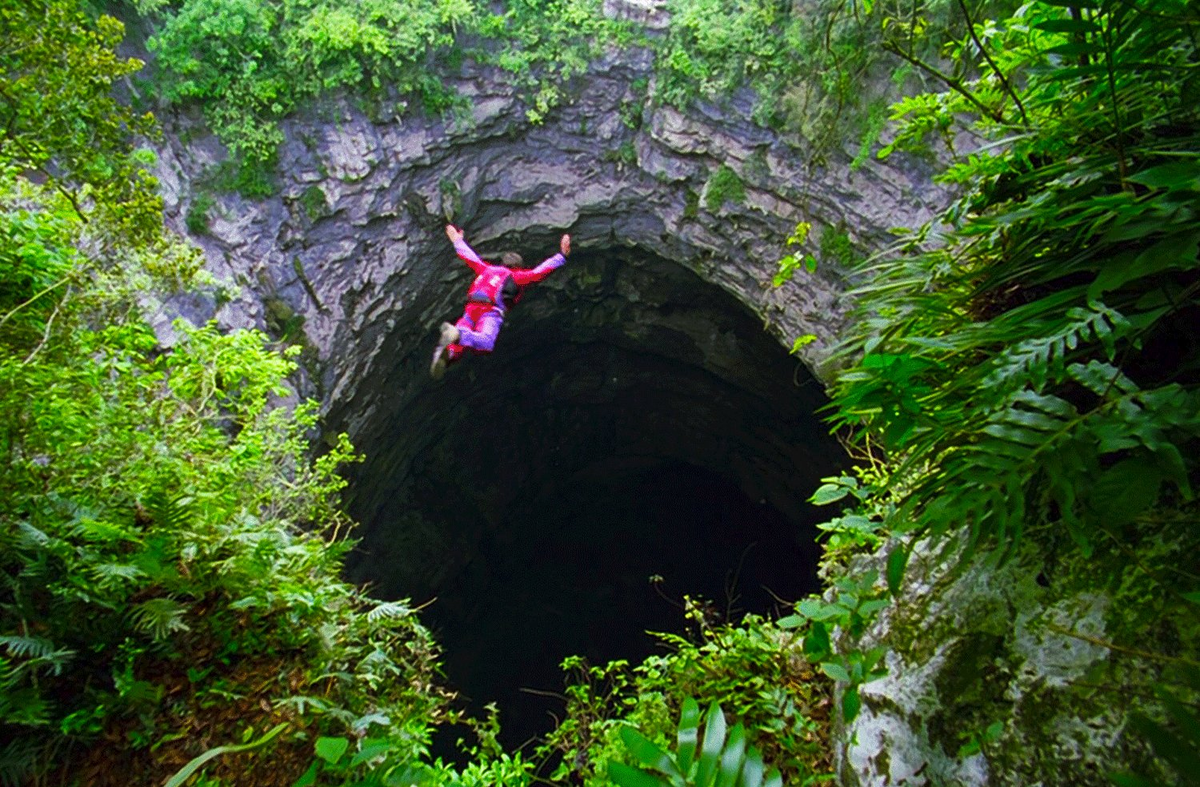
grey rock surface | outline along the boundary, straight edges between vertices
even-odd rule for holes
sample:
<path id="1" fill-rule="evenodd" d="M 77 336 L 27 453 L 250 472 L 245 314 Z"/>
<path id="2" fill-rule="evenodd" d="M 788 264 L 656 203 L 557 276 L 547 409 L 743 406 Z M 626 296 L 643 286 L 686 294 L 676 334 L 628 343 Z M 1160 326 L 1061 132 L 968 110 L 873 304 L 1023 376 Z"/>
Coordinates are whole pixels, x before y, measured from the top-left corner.
<path id="1" fill-rule="evenodd" d="M 899 596 L 855 643 L 843 643 L 863 650 L 884 646 L 887 676 L 860 686 L 861 710 L 851 724 L 841 723 L 834 736 L 837 771 L 841 784 L 862 787 L 961 785 L 968 787 L 1043 785 L 1109 785 L 1112 773 L 1152 767 L 1145 740 L 1126 732 L 1130 711 L 1146 711 L 1148 694 L 1137 689 L 1142 666 L 1132 667 L 1100 644 L 1113 638 L 1109 628 L 1116 626 L 1111 585 L 1083 580 L 1076 574 L 1052 568 L 1034 546 L 1001 566 L 988 556 L 961 563 L 925 539 L 914 547 Z M 882 577 L 890 545 L 872 555 L 854 559 L 849 570 L 856 575 L 875 570 Z"/>
<path id="2" fill-rule="evenodd" d="M 687 112 L 649 104 L 636 85 L 652 78 L 649 53 L 625 52 L 596 64 L 589 75 L 563 87 L 569 98 L 539 126 L 527 121 L 521 97 L 500 72 L 479 69 L 464 75 L 458 87 L 470 100 L 470 110 L 450 118 L 428 118 L 412 110 L 398 119 L 374 122 L 350 100 L 335 100 L 285 124 L 286 142 L 279 153 L 279 196 L 256 202 L 226 193 L 209 212 L 209 232 L 196 238 L 217 278 L 241 289 L 213 303 L 211 313 L 224 325 L 270 327 L 264 301 L 278 298 L 303 322 L 313 388 L 329 413 L 344 414 L 350 401 L 356 414 L 344 419 L 350 430 L 377 405 L 358 396 L 365 382 L 381 375 L 380 354 L 407 356 L 428 345 L 435 324 L 456 312 L 469 272 L 456 260 L 441 229 L 449 219 L 466 230 L 468 239 L 484 256 L 514 247 L 531 260 L 551 253 L 561 232 L 571 232 L 577 250 L 638 249 L 677 263 L 717 284 L 757 314 L 785 347 L 805 333 L 817 338 L 799 354 L 816 371 L 844 320 L 846 281 L 836 261 L 822 260 L 815 274 L 801 274 L 781 288 L 769 286 L 787 238 L 800 220 L 814 224 L 809 249 L 817 249 L 822 232 L 844 232 L 860 250 L 880 242 L 892 226 L 925 222 L 943 199 L 917 166 L 867 164 L 853 173 L 843 160 L 818 169 L 806 166 L 803 141 L 783 137 L 750 122 L 750 97 Z M 159 160 L 170 225 L 180 231 L 198 193 L 195 183 L 222 158 L 222 147 L 181 118 Z M 702 199 L 712 175 L 726 165 L 744 182 L 745 198 L 710 211 Z M 402 397 L 422 377 L 415 354 L 413 367 L 388 392 L 389 398 Z"/>
<path id="3" fill-rule="evenodd" d="M 851 171 L 848 156 L 833 155 L 826 167 L 809 167 L 802 142 L 751 123 L 751 97 L 685 110 L 650 104 L 639 85 L 653 84 L 649 53 L 626 52 L 596 63 L 588 75 L 562 87 L 568 98 L 539 125 L 528 121 L 520 94 L 496 70 L 468 69 L 457 86 L 470 100 L 469 111 L 438 119 L 412 112 L 380 121 L 351 99 L 333 99 L 285 123 L 277 196 L 259 202 L 224 193 L 208 213 L 208 232 L 195 238 L 222 288 L 209 299 L 176 300 L 165 311 L 232 327 L 256 327 L 304 346 L 301 394 L 320 399 L 327 431 L 345 431 L 373 457 L 354 505 L 370 540 L 374 520 L 387 518 L 392 552 L 380 550 L 380 560 L 409 559 L 413 580 L 434 589 L 468 570 L 467 546 L 488 534 L 512 496 L 493 487 L 457 504 L 483 524 L 453 537 L 438 521 L 410 506 L 393 516 L 457 460 L 440 413 L 462 420 L 467 408 L 439 396 L 481 396 L 466 381 L 440 389 L 428 378 L 428 356 L 439 321 L 456 318 L 471 273 L 455 257 L 442 229 L 453 221 L 486 259 L 511 248 L 533 262 L 555 251 L 560 234 L 571 233 L 576 252 L 566 269 L 545 282 L 542 300 L 528 304 L 525 336 L 549 333 L 577 347 L 609 346 L 572 375 L 530 372 L 527 377 L 563 423 L 527 429 L 518 437 L 530 451 L 553 450 L 565 432 L 578 442 L 609 439 L 604 420 L 581 421 L 574 413 L 628 411 L 635 381 L 648 385 L 675 412 L 683 396 L 696 404 L 676 420 L 625 423 L 616 439 L 630 454 L 664 452 L 650 442 L 656 429 L 687 448 L 688 457 L 791 517 L 831 450 L 815 436 L 797 445 L 771 422 L 780 409 L 779 386 L 759 385 L 765 355 L 736 330 L 714 324 L 717 307 L 688 308 L 695 295 L 674 276 L 653 273 L 664 263 L 714 288 L 761 323 L 785 355 L 797 336 L 815 336 L 798 354 L 819 379 L 824 359 L 847 319 L 847 276 L 833 259 L 777 288 L 770 285 L 797 222 L 813 224 L 808 251 L 818 249 L 824 232 L 844 233 L 860 251 L 881 245 L 891 227 L 927 222 L 945 200 L 918 163 L 870 163 Z M 981 764 L 948 765 L 900 748 L 881 771 L 880 753 L 902 743 L 932 752 L 911 708 L 896 715 L 873 711 L 869 697 L 862 724 L 846 733 L 842 761 L 846 783 L 902 784 L 922 773 L 987 784 Z M 187 117 L 179 117 L 159 160 L 169 224 L 182 233 L 205 174 L 223 159 L 223 148 Z M 920 664 L 893 664 L 895 704 L 932 702 L 923 686 L 938 679 L 942 655 Z M 785 362 L 782 379 L 808 389 L 801 400 L 809 412 L 787 414 L 801 432 L 819 401 L 819 384 Z M 745 198 L 707 205 L 715 172 L 731 169 L 744 186 Z M 627 0 L 610 10 L 654 26 L 661 3 Z M 633 368 L 627 354 L 663 348 L 659 370 Z M 512 484 L 536 482 L 528 467 L 513 462 Z M 694 440 L 702 430 L 722 432 L 716 444 Z M 588 469 L 584 460 L 562 459 L 573 472 Z"/>

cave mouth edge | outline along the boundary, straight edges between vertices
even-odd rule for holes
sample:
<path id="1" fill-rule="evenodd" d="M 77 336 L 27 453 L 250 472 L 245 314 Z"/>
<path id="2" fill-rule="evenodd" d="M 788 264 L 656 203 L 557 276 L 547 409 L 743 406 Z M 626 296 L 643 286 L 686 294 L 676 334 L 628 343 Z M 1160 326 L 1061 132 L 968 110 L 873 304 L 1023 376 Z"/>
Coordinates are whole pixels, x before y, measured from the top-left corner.
<path id="1" fill-rule="evenodd" d="M 381 599 L 430 603 L 420 614 L 442 643 L 447 680 L 471 712 L 496 701 L 501 712 L 501 742 L 514 747 L 548 732 L 562 715 L 562 692 L 562 658 L 579 654 L 595 665 L 617 658 L 636 662 L 663 648 L 650 631 L 686 633 L 682 596 L 705 599 L 715 619 L 738 621 L 744 613 L 777 614 L 790 602 L 818 590 L 816 526 L 830 514 L 805 502 L 822 477 L 839 474 L 849 461 L 816 412 L 827 402 L 822 387 L 739 300 L 677 263 L 627 250 L 575 254 L 569 266 L 530 292 L 509 315 L 494 354 L 467 358 L 438 382 L 420 383 L 410 400 L 353 438 L 367 460 L 351 470 L 348 510 L 361 525 L 346 575 Z M 451 759 L 458 732 L 439 737 L 436 753 Z M 420 374 L 423 347 L 395 354 Z"/>

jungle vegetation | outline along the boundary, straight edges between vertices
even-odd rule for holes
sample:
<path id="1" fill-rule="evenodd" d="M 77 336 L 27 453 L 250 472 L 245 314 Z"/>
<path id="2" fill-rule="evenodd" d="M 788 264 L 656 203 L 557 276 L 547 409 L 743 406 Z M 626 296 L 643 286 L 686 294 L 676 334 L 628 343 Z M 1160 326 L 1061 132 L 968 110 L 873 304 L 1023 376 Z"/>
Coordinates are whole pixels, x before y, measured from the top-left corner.
<path id="1" fill-rule="evenodd" d="M 773 783 L 820 783 L 831 774 L 829 730 L 860 712 L 859 687 L 882 674 L 887 647 L 862 648 L 858 639 L 902 587 L 910 560 L 1012 565 L 1063 593 L 1084 580 L 1111 592 L 1111 674 L 1098 675 L 1094 701 L 1130 709 L 1128 771 L 1108 775 L 1121 784 L 1181 782 L 1200 771 L 1196 441 L 1200 428 L 1197 337 L 1200 64 L 1195 50 L 1200 11 L 1190 0 L 1039 0 L 1027 4 L 818 0 L 810 4 L 671 0 L 672 27 L 655 41 L 604 18 L 591 0 L 371 1 L 138 0 L 106 9 L 147 25 L 153 67 L 115 53 L 124 33 L 116 18 L 77 0 L 2 0 L 0 13 L 0 413 L 0 784 L 162 783 L 284 785 Z M 475 58 L 528 80 L 532 120 L 551 112 L 600 46 L 651 44 L 660 58 L 655 101 L 714 100 L 747 84 L 761 93 L 760 122 L 791 128 L 814 145 L 814 165 L 849 165 L 827 136 L 849 117 L 861 131 L 858 156 L 923 155 L 959 195 L 938 222 L 906 231 L 856 264 L 860 318 L 839 349 L 831 424 L 848 434 L 861 465 L 814 491 L 815 502 L 849 506 L 825 525 L 827 594 L 801 601 L 787 618 L 712 622 L 699 600 L 687 600 L 696 637 L 665 636 L 670 652 L 637 665 L 566 660 L 568 715 L 536 751 L 506 752 L 496 743 L 497 714 L 472 720 L 471 764 L 455 767 L 428 757 L 431 731 L 457 716 L 438 677 L 438 646 L 407 603 L 374 601 L 338 577 L 352 525 L 338 507 L 339 465 L 357 458 L 344 436 L 317 459 L 310 444 L 316 405 L 295 400 L 286 383 L 296 354 L 259 333 L 177 323 L 165 338 L 149 326 L 158 293 L 213 286 L 193 248 L 164 230 L 152 170 L 156 123 L 144 107 L 197 102 L 236 163 L 233 186 L 267 194 L 280 120 L 331 89 L 388 97 L 395 111 L 454 112 L 457 100 L 438 70 Z M 959 753 L 994 756 L 1004 725 L 976 707 L 962 708 L 976 728 Z M 802 269 L 825 261 L 798 230 L 776 286 L 802 286 Z M 858 89 L 880 73 L 905 90 L 897 102 Z M 874 576 L 846 568 L 879 549 L 886 557 Z"/>

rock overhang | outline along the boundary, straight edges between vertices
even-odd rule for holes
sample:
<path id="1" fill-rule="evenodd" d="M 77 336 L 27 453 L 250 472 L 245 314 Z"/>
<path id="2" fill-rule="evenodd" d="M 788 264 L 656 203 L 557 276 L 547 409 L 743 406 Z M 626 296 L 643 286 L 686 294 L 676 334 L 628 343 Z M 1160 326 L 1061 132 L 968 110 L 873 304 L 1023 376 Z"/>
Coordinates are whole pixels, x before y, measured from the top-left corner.
<path id="1" fill-rule="evenodd" d="M 496 572 L 479 566 L 508 565 L 488 544 L 526 549 L 546 538 L 543 519 L 568 535 L 598 507 L 632 520 L 666 520 L 683 511 L 729 533 L 743 531 L 773 559 L 763 583 L 786 598 L 815 588 L 814 522 L 826 518 L 804 503 L 820 477 L 838 470 L 843 454 L 814 413 L 824 402 L 822 386 L 813 375 L 846 319 L 845 274 L 833 260 L 781 287 L 770 284 L 795 224 L 811 222 L 814 248 L 823 232 L 839 232 L 861 247 L 888 235 L 889 227 L 929 217 L 938 195 L 912 191 L 914 171 L 897 164 L 812 168 L 794 141 L 752 124 L 746 97 L 688 112 L 648 103 L 635 85 L 653 76 L 647 57 L 599 62 L 543 124 L 528 123 L 518 94 L 496 73 L 481 69 L 462 77 L 461 91 L 471 99 L 471 118 L 373 120 L 349 101 L 338 100 L 284 124 L 277 197 L 255 202 L 221 195 L 201 244 L 214 274 L 241 287 L 220 302 L 187 304 L 186 312 L 233 327 L 268 327 L 282 314 L 302 329 L 306 363 L 300 392 L 320 399 L 326 433 L 346 431 L 368 460 L 354 469 L 351 511 L 363 524 L 349 574 L 387 597 L 440 598 L 437 608 L 475 627 L 480 603 L 447 591 L 489 589 Z M 562 232 L 572 233 L 575 252 L 567 268 L 535 287 L 512 314 L 493 357 L 470 359 L 439 384 L 428 379 L 429 354 L 438 322 L 458 315 L 470 273 L 454 256 L 442 230 L 451 221 L 486 258 L 515 249 L 532 263 L 553 251 Z M 181 229 L 202 171 L 220 159 L 220 147 L 201 137 L 185 145 L 177 134 L 162 157 L 169 220 Z M 750 543 L 708 542 L 678 521 L 664 528 L 685 563 L 716 554 L 703 573 L 722 578 Z M 596 535 L 617 553 L 654 554 L 637 529 L 596 525 L 562 548 L 571 555 Z M 731 172 L 742 188 L 731 199 L 713 196 L 714 174 Z M 792 341 L 803 334 L 816 338 L 792 356 Z M 614 565 L 615 587 L 636 582 Z M 662 502 L 664 486 L 689 505 Z M 446 629 L 451 660 L 456 635 Z"/>
<path id="2" fill-rule="evenodd" d="M 654 645 L 646 630 L 681 630 L 683 614 L 654 594 L 653 576 L 678 604 L 685 593 L 706 598 L 731 618 L 745 611 L 765 613 L 780 599 L 794 599 L 816 590 L 816 523 L 826 516 L 805 500 L 822 476 L 840 471 L 845 456 L 815 412 L 826 400 L 818 381 L 763 328 L 760 318 L 722 289 L 676 263 L 633 248 L 580 252 L 510 311 L 494 354 L 466 357 L 437 382 L 425 376 L 432 334 L 423 332 L 418 350 L 393 357 L 382 379 L 413 380 L 405 399 L 378 408 L 357 443 L 368 459 L 353 470 L 349 510 L 361 524 L 348 575 L 385 598 L 437 599 L 425 612 L 446 647 L 447 673 L 456 686 L 477 703 L 499 700 L 509 720 L 505 734 L 514 745 L 545 730 L 545 704 L 518 690 L 554 691 L 562 687 L 557 664 L 575 652 L 593 661 L 649 656 Z M 381 401 L 386 395 L 363 386 L 360 393 Z"/>

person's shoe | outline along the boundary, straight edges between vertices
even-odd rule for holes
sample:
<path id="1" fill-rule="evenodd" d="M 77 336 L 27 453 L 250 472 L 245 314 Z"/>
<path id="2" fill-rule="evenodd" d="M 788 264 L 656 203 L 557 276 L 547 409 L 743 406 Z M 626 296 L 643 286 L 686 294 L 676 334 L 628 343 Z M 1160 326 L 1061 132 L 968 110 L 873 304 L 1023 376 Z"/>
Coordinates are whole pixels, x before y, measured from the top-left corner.
<path id="1" fill-rule="evenodd" d="M 450 362 L 448 347 L 459 340 L 460 334 L 456 326 L 445 322 L 441 324 L 439 340 L 434 350 L 430 370 L 431 377 L 436 380 L 441 379 L 445 372 Z"/>

